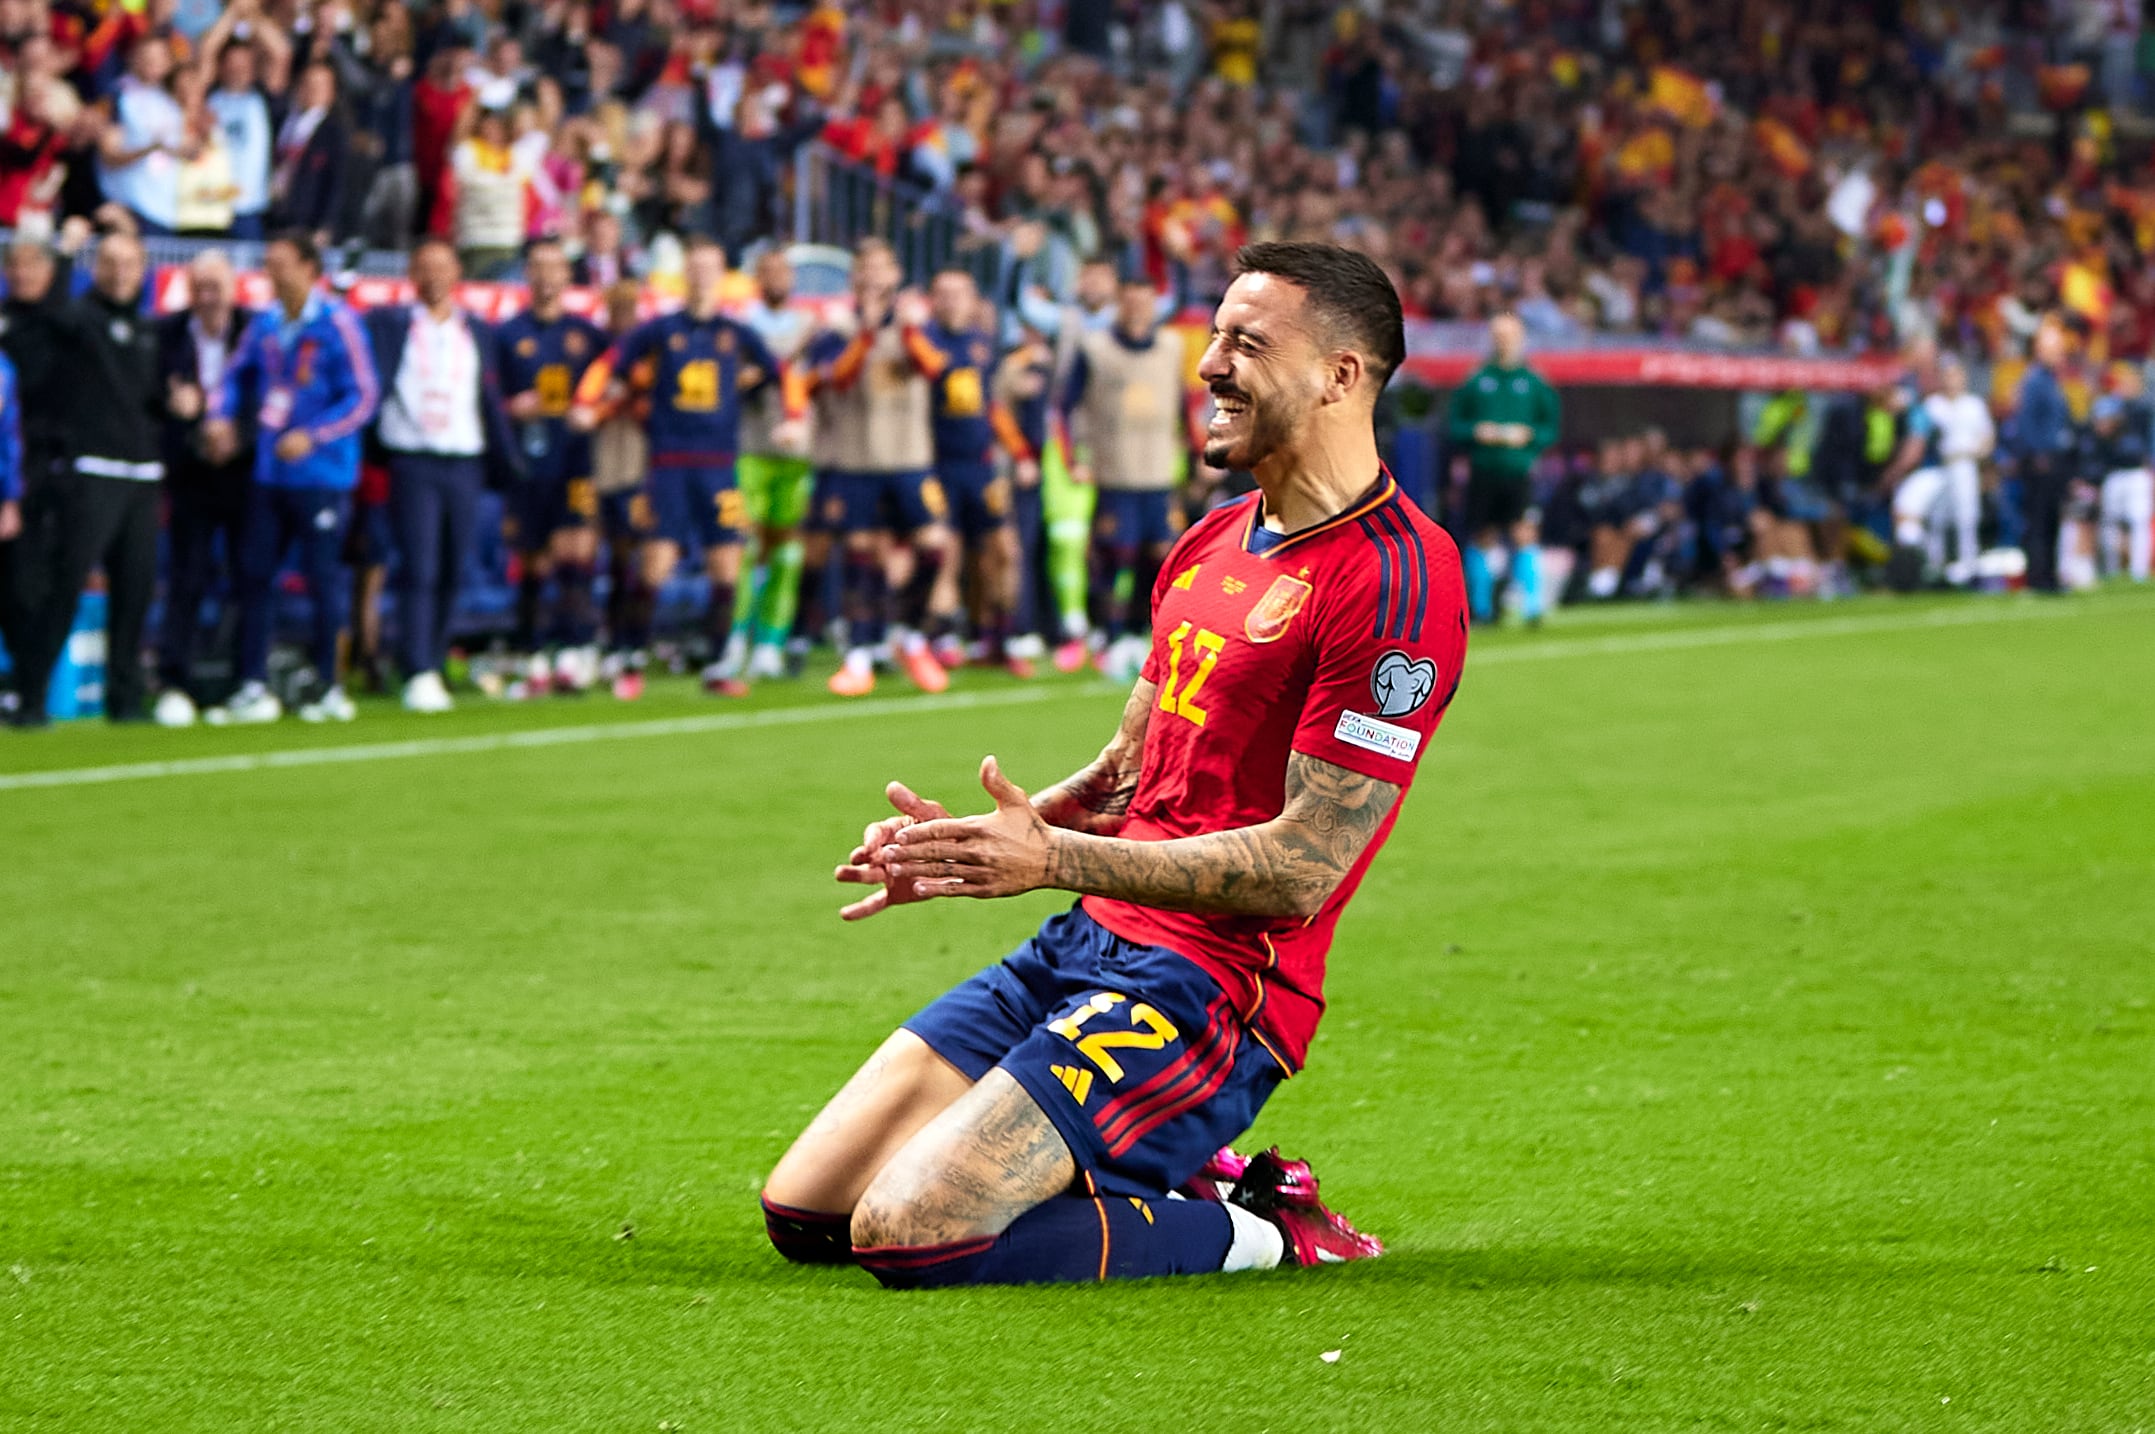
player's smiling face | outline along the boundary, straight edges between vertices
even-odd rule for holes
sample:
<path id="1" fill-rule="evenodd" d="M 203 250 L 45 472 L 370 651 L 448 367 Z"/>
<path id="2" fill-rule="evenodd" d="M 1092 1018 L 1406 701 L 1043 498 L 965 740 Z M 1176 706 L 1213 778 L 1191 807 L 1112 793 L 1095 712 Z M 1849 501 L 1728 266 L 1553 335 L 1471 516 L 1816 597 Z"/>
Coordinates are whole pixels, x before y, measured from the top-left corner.
<path id="1" fill-rule="evenodd" d="M 1216 312 L 1211 337 L 1198 369 L 1212 395 L 1216 411 L 1207 429 L 1203 458 L 1212 467 L 1250 470 L 1286 446 L 1321 402 L 1325 384 L 1324 356 L 1309 331 L 1304 316 L 1305 295 L 1299 286 L 1267 274 L 1243 274 L 1232 283 Z"/>

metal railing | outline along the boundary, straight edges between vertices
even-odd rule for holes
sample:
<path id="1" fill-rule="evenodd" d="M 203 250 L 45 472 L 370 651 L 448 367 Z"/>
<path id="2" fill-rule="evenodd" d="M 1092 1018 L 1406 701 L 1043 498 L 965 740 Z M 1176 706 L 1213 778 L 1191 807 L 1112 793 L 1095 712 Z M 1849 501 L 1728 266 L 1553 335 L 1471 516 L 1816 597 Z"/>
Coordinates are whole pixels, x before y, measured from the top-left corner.
<path id="1" fill-rule="evenodd" d="M 956 266 L 971 272 L 987 295 L 1001 292 L 1003 253 L 1000 243 L 972 241 L 965 233 L 956 207 L 928 188 L 877 174 L 873 169 L 846 160 L 825 144 L 806 144 L 796 153 L 793 180 L 793 241 L 849 248 L 868 236 L 882 238 L 893 246 L 907 283 L 924 284 L 938 271 Z"/>

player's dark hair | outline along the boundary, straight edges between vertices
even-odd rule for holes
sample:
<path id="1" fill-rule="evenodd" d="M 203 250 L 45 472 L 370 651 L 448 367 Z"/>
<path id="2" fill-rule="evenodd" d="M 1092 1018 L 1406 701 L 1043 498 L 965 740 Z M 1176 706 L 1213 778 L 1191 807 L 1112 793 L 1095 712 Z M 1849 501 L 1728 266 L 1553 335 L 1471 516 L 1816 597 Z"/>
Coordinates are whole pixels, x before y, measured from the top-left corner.
<path id="1" fill-rule="evenodd" d="M 286 229 L 271 235 L 266 243 L 288 246 L 317 276 L 323 271 L 324 263 L 320 249 L 311 233 L 303 229 Z"/>
<path id="2" fill-rule="evenodd" d="M 1236 255 L 1237 272 L 1268 274 L 1303 288 L 1310 311 L 1365 359 L 1380 391 L 1406 357 L 1402 307 L 1397 291 L 1381 267 L 1362 253 L 1332 244 L 1296 241 L 1255 243 L 1243 246 Z"/>

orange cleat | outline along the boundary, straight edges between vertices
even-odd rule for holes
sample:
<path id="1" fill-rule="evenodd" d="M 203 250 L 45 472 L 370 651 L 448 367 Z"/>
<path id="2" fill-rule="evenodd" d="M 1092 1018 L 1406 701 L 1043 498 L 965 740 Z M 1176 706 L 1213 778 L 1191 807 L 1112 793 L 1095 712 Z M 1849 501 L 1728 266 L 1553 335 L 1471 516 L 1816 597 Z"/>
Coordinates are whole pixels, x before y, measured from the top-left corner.
<path id="1" fill-rule="evenodd" d="M 707 677 L 703 682 L 704 691 L 711 695 L 728 698 L 744 698 L 750 694 L 750 684 L 737 676 Z"/>
<path id="2" fill-rule="evenodd" d="M 935 694 L 947 691 L 950 680 L 948 672 L 929 649 L 923 646 L 916 646 L 901 653 L 901 664 L 908 678 L 924 693 Z"/>
<path id="3" fill-rule="evenodd" d="M 1010 675 L 1019 680 L 1032 680 L 1037 674 L 1036 665 L 1027 658 L 1015 656 L 1006 656 L 1001 665 Z"/>
<path id="4" fill-rule="evenodd" d="M 873 692 L 875 685 L 875 675 L 872 665 L 845 664 L 832 674 L 827 683 L 828 690 L 837 696 L 850 698 L 867 696 Z"/>

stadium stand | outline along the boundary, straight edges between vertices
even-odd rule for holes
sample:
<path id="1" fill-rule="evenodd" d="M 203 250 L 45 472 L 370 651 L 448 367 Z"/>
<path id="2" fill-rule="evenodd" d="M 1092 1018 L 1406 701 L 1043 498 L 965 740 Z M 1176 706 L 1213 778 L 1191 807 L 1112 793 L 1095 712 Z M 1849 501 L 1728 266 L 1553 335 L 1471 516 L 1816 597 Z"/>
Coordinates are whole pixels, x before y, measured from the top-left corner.
<path id="1" fill-rule="evenodd" d="M 1442 436 L 1443 394 L 1481 360 L 1489 317 L 1514 312 L 1527 328 L 1533 366 L 1567 393 L 1562 436 L 1535 468 L 1546 546 L 1570 596 L 1829 593 L 1886 577 L 1898 545 L 1891 489 L 1927 462 L 1924 406 L 1940 351 L 1959 356 L 2004 426 L 1984 495 L 1984 549 L 2015 549 L 2025 522 L 2013 414 L 2042 327 L 2068 334 L 2055 376 L 2079 432 L 2108 393 L 2145 429 L 2135 369 L 2155 350 L 2155 178 L 2150 178 L 2152 41 L 2123 0 L 1955 5 L 1433 0 L 843 4 L 646 0 L 409 4 L 394 0 L 0 0 L 0 227 L 79 255 L 99 232 L 136 231 L 150 244 L 152 304 L 177 307 L 172 276 L 207 243 L 254 270 L 269 230 L 301 226 L 327 244 L 357 303 L 402 302 L 403 253 L 423 234 L 454 243 L 487 318 L 519 306 L 520 249 L 540 237 L 566 243 L 587 305 L 614 278 L 647 279 L 651 305 L 672 302 L 684 236 L 715 235 L 735 265 L 771 246 L 792 246 L 805 302 L 844 292 L 843 250 L 870 236 L 890 241 L 909 283 L 964 267 L 1001 317 L 1004 337 L 1075 299 L 1087 262 L 1146 277 L 1185 322 L 1201 325 L 1247 240 L 1320 238 L 1364 249 L 1390 269 L 1410 311 L 1410 356 L 1385 433 L 1401 481 L 1449 519 L 1464 476 Z M 2076 441 L 2064 512 L 2069 578 L 2085 582 L 2145 519 L 2129 497 L 2104 506 L 2116 450 Z M 489 536 L 457 627 L 474 640 L 498 630 L 508 605 L 507 545 Z M 2019 569 L 1956 552 L 1958 580 L 2007 584 Z M 691 607 L 699 579 L 682 578 L 668 600 Z"/>

